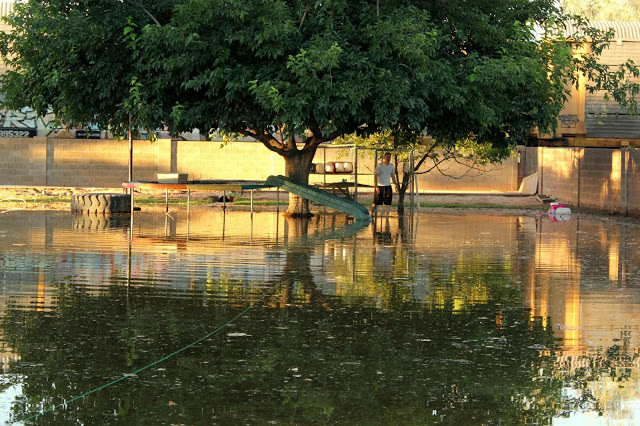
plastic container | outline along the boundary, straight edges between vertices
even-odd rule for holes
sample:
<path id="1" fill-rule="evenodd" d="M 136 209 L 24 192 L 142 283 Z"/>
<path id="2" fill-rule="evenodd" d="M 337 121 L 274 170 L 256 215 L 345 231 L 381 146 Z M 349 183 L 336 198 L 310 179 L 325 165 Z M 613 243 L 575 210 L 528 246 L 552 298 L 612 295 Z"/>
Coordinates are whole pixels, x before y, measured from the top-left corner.
<path id="1" fill-rule="evenodd" d="M 555 203 L 551 203 L 548 212 L 550 215 L 554 215 L 558 216 L 562 215 L 566 216 L 571 214 L 571 209 L 567 206 L 563 204 Z"/>

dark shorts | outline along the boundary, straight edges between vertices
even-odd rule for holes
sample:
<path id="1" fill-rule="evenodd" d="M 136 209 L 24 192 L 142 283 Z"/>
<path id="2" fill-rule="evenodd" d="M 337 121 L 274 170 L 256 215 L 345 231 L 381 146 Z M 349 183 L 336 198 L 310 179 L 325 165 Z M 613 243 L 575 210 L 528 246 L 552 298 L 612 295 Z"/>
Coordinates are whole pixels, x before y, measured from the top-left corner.
<path id="1" fill-rule="evenodd" d="M 379 191 L 375 194 L 374 201 L 374 205 L 391 205 L 392 201 L 392 186 L 378 186 Z"/>

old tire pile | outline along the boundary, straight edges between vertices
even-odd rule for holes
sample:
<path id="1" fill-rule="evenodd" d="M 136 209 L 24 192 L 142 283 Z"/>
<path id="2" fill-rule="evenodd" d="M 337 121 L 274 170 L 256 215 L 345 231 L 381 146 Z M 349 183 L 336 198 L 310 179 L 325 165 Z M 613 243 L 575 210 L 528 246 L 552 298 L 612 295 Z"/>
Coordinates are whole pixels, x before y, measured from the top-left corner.
<path id="1" fill-rule="evenodd" d="M 72 213 L 81 214 L 107 214 L 130 213 L 131 209 L 131 202 L 130 195 L 126 194 L 108 193 L 87 193 L 83 194 L 76 194 L 72 196 L 71 203 L 71 209 Z"/>

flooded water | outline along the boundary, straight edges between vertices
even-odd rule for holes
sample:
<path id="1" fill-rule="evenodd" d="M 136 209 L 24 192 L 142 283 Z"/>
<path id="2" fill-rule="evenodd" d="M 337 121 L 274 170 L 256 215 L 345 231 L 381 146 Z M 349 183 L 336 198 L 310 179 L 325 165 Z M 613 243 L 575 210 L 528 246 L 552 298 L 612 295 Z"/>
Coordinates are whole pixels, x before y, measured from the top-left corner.
<path id="1" fill-rule="evenodd" d="M 543 215 L 498 215 L 476 211 L 421 212 L 412 221 L 393 218 L 366 225 L 348 222 L 343 215 L 318 215 L 307 222 L 286 220 L 274 212 L 227 212 L 202 208 L 165 212 L 146 208 L 132 218 L 92 219 L 57 211 L 16 211 L 0 214 L 0 420 L 18 424 L 470 424 L 633 424 L 640 421 L 640 246 L 640 226 L 611 219 L 585 216 L 558 223 Z"/>

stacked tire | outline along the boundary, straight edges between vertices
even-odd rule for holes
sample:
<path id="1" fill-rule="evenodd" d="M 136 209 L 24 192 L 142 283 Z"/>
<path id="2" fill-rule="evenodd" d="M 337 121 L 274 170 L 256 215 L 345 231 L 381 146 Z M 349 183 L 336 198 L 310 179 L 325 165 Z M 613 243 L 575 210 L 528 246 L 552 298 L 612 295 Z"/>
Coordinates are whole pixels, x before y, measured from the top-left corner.
<path id="1" fill-rule="evenodd" d="M 130 195 L 126 194 L 108 193 L 86 193 L 84 194 L 76 194 L 72 196 L 71 203 L 71 212 L 77 214 L 107 214 L 130 213 L 131 209 L 131 200 Z"/>

